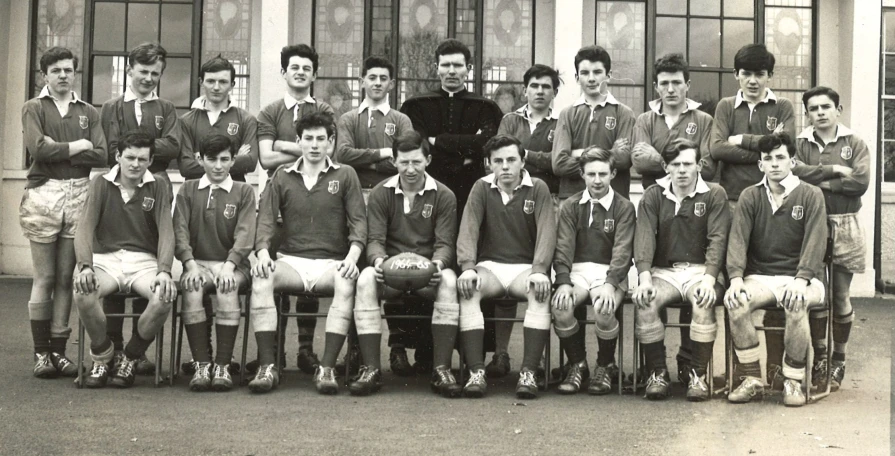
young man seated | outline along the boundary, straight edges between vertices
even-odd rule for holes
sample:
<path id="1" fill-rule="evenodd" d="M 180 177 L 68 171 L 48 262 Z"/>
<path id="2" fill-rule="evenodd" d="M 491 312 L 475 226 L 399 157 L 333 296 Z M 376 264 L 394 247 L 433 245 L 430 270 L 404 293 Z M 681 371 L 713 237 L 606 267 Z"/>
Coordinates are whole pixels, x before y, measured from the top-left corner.
<path id="1" fill-rule="evenodd" d="M 786 132 L 764 136 L 758 143 L 761 159 L 758 165 L 765 176 L 760 183 L 746 188 L 741 194 L 734 216 L 728 249 L 727 264 L 730 285 L 724 298 L 729 315 L 735 351 L 741 363 L 742 383 L 728 395 L 728 401 L 736 403 L 747 403 L 754 397 L 763 395 L 764 385 L 760 378 L 759 343 L 751 315 L 753 311 L 776 304 L 785 310 L 784 355 L 783 365 L 784 385 L 784 405 L 800 406 L 807 402 L 800 384 L 804 377 L 809 341 L 808 310 L 822 306 L 825 288 L 821 281 L 827 236 L 827 219 L 823 195 L 819 188 L 803 183 L 790 171 L 794 164 L 795 146 Z"/>
<path id="2" fill-rule="evenodd" d="M 576 394 L 590 375 L 586 359 L 585 332 L 575 315 L 575 309 L 586 301 L 594 307 L 598 348 L 596 367 L 588 388 L 589 394 L 602 395 L 610 392 L 613 377 L 619 373 L 614 357 L 618 339 L 619 327 L 616 312 L 624 297 L 627 287 L 627 276 L 631 263 L 635 221 L 635 211 L 632 202 L 613 191 L 610 183 L 615 174 L 614 157 L 610 151 L 595 147 L 588 147 L 578 160 L 586 188 L 567 199 L 560 208 L 556 249 L 553 262 L 558 286 L 552 301 L 552 312 L 555 319 L 554 329 L 569 360 L 569 368 L 565 378 L 558 388 L 559 394 Z"/>
<path id="3" fill-rule="evenodd" d="M 670 142 L 661 153 L 667 174 L 644 192 L 639 207 L 634 245 L 635 264 L 639 273 L 639 284 L 633 296 L 637 309 L 635 334 L 642 346 L 649 377 L 646 386 L 646 399 L 667 399 L 669 392 L 669 380 L 664 346 L 665 328 L 660 318 L 660 311 L 669 304 L 683 302 L 691 306 L 693 318 L 690 328 L 694 356 L 689 365 L 687 399 L 691 401 L 703 401 L 709 397 L 705 376 L 712 354 L 717 331 L 714 309 L 717 299 L 724 291 L 717 277 L 723 267 L 730 224 L 730 216 L 726 193 L 720 185 L 704 182 L 700 176 L 702 166 L 700 149 L 696 143 L 683 137 Z"/>
<path id="4" fill-rule="evenodd" d="M 196 370 L 190 382 L 190 390 L 204 391 L 210 388 L 216 391 L 229 391 L 233 385 L 229 369 L 240 318 L 239 291 L 249 284 L 249 256 L 255 237 L 255 193 L 249 184 L 233 181 L 229 174 L 234 162 L 235 146 L 226 135 L 214 134 L 203 139 L 199 149 L 199 162 L 206 172 L 200 179 L 186 181 L 178 192 L 174 215 L 175 255 L 183 264 L 184 270 L 181 280 L 183 299 L 182 315 Z M 216 293 L 216 319 L 217 347 L 213 364 L 209 356 L 208 323 L 202 302 L 204 294 Z"/>
<path id="5" fill-rule="evenodd" d="M 539 179 L 533 178 L 523 169 L 525 161 L 519 140 L 509 135 L 496 135 L 485 144 L 483 150 L 489 161 L 492 173 L 475 181 L 462 216 L 457 247 L 458 260 L 462 273 L 458 279 L 458 290 L 460 297 L 460 346 L 470 370 L 470 377 L 463 390 L 465 397 L 483 397 L 487 388 L 483 357 L 484 320 L 480 305 L 482 299 L 506 297 L 528 301 L 524 322 L 524 353 L 516 393 L 519 398 L 534 398 L 537 394 L 535 373 L 549 336 L 551 280 L 548 275 L 556 241 L 556 220 L 552 197 L 546 184 Z"/>
<path id="6" fill-rule="evenodd" d="M 252 269 L 253 280 L 251 302 L 252 320 L 259 351 L 259 368 L 249 387 L 254 392 L 266 392 L 277 386 L 279 379 L 278 369 L 275 363 L 277 313 L 274 303 L 274 292 L 310 292 L 334 296 L 327 316 L 324 356 L 314 375 L 317 391 L 326 394 L 336 394 L 338 390 L 334 367 L 350 326 L 355 298 L 355 284 L 358 274 L 357 262 L 366 244 L 367 234 L 365 207 L 358 178 L 352 167 L 334 164 L 326 154 L 333 144 L 335 128 L 332 117 L 324 113 L 315 113 L 298 120 L 296 131 L 302 155 L 293 165 L 281 167 L 275 172 L 261 196 L 255 245 L 257 262 Z M 277 215 L 282 214 L 284 236 L 276 258 L 271 258 L 269 251 L 271 239 L 277 229 Z"/>
<path id="7" fill-rule="evenodd" d="M 428 286 L 411 293 L 434 301 L 432 325 L 435 367 L 432 380 L 432 389 L 447 397 L 456 397 L 462 391 L 450 370 L 451 359 L 456 339 L 459 317 L 456 284 L 456 273 L 449 268 L 454 264 L 457 229 L 456 199 L 452 191 L 425 172 L 431 157 L 427 141 L 417 132 L 411 131 L 396 138 L 393 147 L 395 165 L 399 174 L 381 182 L 372 189 L 367 208 L 368 229 L 367 260 L 372 266 L 365 268 L 358 278 L 355 317 L 362 356 L 367 365 L 361 367 L 359 379 L 349 386 L 352 394 L 366 395 L 380 388 L 380 369 L 381 318 L 379 300 L 395 298 L 405 293 L 384 284 L 381 266 L 386 258 L 404 252 L 413 252 L 430 259 L 439 268 Z"/>
<path id="8" fill-rule="evenodd" d="M 136 293 L 150 302 L 138 321 L 137 328 L 124 348 L 123 356 L 116 364 L 110 383 L 114 386 L 124 388 L 132 386 L 135 376 L 135 366 L 167 319 L 177 292 L 171 273 L 174 250 L 174 240 L 168 183 L 156 180 L 148 170 L 154 153 L 154 140 L 144 133 L 134 131 L 122 136 L 118 144 L 117 163 L 108 173 L 94 178 L 90 185 L 87 204 L 76 234 L 75 245 L 77 263 L 74 281 L 74 300 L 90 337 L 93 366 L 85 381 L 87 388 L 105 387 L 110 374 L 108 365 L 113 359 L 113 345 L 106 332 L 106 317 L 101 302 L 102 298 L 114 293 Z"/>

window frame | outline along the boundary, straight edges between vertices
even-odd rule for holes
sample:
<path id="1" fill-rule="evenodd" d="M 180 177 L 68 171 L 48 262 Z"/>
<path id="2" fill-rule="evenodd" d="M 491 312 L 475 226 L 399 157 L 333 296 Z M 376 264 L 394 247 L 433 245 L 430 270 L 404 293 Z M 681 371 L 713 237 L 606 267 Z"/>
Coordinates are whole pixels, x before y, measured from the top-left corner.
<path id="1" fill-rule="evenodd" d="M 887 95 L 885 86 L 886 72 L 886 57 L 889 56 L 895 57 L 895 51 L 889 52 L 885 51 L 885 42 L 886 38 L 885 21 L 886 13 L 895 13 L 895 5 L 891 6 L 883 6 L 881 10 L 880 33 L 880 54 L 879 67 L 880 75 L 879 79 L 878 96 L 879 101 L 877 106 L 878 112 L 879 125 L 877 143 L 878 158 L 880 163 L 876 170 L 877 174 L 877 179 L 880 184 L 881 196 L 895 197 L 895 181 L 885 181 L 885 145 L 887 141 L 895 144 L 895 138 L 889 139 L 886 138 L 885 120 L 885 110 L 884 105 L 886 101 L 891 101 L 895 102 L 895 94 Z"/>

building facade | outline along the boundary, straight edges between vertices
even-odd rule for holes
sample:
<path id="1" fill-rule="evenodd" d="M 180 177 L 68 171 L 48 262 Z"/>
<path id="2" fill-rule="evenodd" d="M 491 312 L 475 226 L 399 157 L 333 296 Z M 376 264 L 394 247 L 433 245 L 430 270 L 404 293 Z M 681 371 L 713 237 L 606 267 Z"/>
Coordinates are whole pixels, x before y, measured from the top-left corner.
<path id="1" fill-rule="evenodd" d="M 853 295 L 872 295 L 878 279 L 895 281 L 895 148 L 895 0 L 251 0 L 24 0 L 0 3 L 0 60 L 8 70 L 0 76 L 0 208 L 0 274 L 30 275 L 30 250 L 18 224 L 18 210 L 29 160 L 22 144 L 21 105 L 43 87 L 37 61 L 43 50 L 56 45 L 69 47 L 81 60 L 77 93 L 97 106 L 123 92 L 126 82 L 125 69 L 127 50 L 143 41 L 159 41 L 170 53 L 158 95 L 172 100 L 183 113 L 199 94 L 198 71 L 202 61 L 219 54 L 232 61 L 238 73 L 232 100 L 255 114 L 264 104 L 282 96 L 284 85 L 279 73 L 279 48 L 289 43 L 313 43 L 322 58 L 313 95 L 331 104 L 338 114 L 356 107 L 362 98 L 359 77 L 363 58 L 383 54 L 396 64 L 398 81 L 391 97 L 393 108 L 415 94 L 438 86 L 433 59 L 434 46 L 442 39 L 453 36 L 469 45 L 473 52 L 469 89 L 494 99 L 506 111 L 522 104 L 522 74 L 533 62 L 557 66 L 564 81 L 554 105 L 560 110 L 578 98 L 573 57 L 580 46 L 598 43 L 613 56 L 611 91 L 638 114 L 655 95 L 651 61 L 668 52 L 683 52 L 691 64 L 691 98 L 698 100 L 710 114 L 721 97 L 733 95 L 738 87 L 733 75 L 733 55 L 742 44 L 764 42 L 778 59 L 770 88 L 796 105 L 798 131 L 805 125 L 800 93 L 815 85 L 828 85 L 840 91 L 844 112 L 841 120 L 862 136 L 871 148 L 874 172 L 861 217 L 867 231 L 868 271 L 854 280 Z M 173 182 L 182 181 L 176 169 L 169 170 Z M 631 189 L 635 200 L 641 190 L 636 182 Z M 263 187 L 256 174 L 250 181 Z"/>

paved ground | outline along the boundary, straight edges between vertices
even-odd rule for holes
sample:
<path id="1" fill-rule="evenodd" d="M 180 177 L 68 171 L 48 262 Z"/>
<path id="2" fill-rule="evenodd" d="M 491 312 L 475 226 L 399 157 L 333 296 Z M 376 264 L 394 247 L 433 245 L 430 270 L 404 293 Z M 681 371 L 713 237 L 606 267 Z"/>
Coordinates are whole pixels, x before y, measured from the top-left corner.
<path id="1" fill-rule="evenodd" d="M 150 379 L 142 376 L 131 390 L 77 390 L 69 380 L 33 380 L 26 306 L 28 282 L 0 280 L 0 322 L 0 366 L 0 453 L 5 454 L 332 454 L 566 454 L 570 451 L 612 455 L 808 455 L 889 455 L 893 313 L 893 299 L 856 300 L 857 315 L 844 389 L 820 403 L 797 409 L 785 409 L 776 395 L 760 403 L 734 406 L 721 399 L 701 404 L 686 403 L 681 387 L 669 401 L 652 404 L 637 396 L 563 397 L 549 391 L 536 400 L 518 401 L 513 397 L 514 378 L 493 384 L 484 400 L 446 400 L 430 394 L 426 378 L 404 380 L 386 373 L 384 392 L 369 398 L 353 398 L 345 392 L 334 398 L 315 394 L 310 377 L 293 370 L 285 374 L 281 388 L 265 396 L 252 396 L 245 388 L 224 394 L 187 392 L 185 377 L 180 377 L 175 387 L 152 388 Z M 521 358 L 521 331 L 515 332 L 512 347 L 515 368 Z M 295 326 L 290 326 L 290 362 L 294 362 Z M 317 334 L 316 347 L 322 346 L 322 334 Z M 76 345 L 68 350 L 74 358 Z"/>

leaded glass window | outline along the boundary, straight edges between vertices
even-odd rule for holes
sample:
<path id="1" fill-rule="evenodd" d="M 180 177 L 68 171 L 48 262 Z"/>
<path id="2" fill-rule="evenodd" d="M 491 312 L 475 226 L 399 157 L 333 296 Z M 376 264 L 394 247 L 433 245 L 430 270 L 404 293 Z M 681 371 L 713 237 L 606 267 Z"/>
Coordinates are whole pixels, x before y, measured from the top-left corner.
<path id="1" fill-rule="evenodd" d="M 46 83 L 40 73 L 39 60 L 41 55 L 49 48 L 59 46 L 68 48 L 79 60 L 79 67 L 77 71 L 78 79 L 81 88 L 75 91 L 83 97 L 85 84 L 83 76 L 84 54 L 83 50 L 84 34 L 85 0 L 37 0 L 34 5 L 35 23 L 36 24 L 32 56 L 33 68 L 30 91 L 36 97 Z"/>
<path id="2" fill-rule="evenodd" d="M 231 94 L 231 101 L 236 105 L 242 108 L 248 108 L 248 93 L 251 31 L 251 14 L 252 0 L 205 0 L 203 10 L 202 33 L 202 62 L 206 61 L 220 54 L 234 65 L 236 72 L 236 80 Z"/>
<path id="3" fill-rule="evenodd" d="M 882 147 L 883 151 L 883 182 L 895 182 L 895 9 L 884 9 L 882 16 L 882 41 L 881 45 L 882 59 L 882 79 L 883 79 L 880 111 Z"/>

